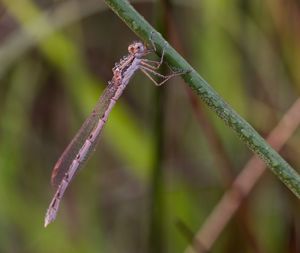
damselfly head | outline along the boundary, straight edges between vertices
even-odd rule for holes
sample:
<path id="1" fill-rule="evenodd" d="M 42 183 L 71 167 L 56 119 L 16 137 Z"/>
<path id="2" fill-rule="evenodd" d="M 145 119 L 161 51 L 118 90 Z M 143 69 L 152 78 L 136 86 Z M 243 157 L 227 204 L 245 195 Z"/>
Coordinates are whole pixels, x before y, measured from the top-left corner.
<path id="1" fill-rule="evenodd" d="M 147 49 L 143 43 L 141 42 L 134 42 L 128 46 L 128 50 L 130 54 L 134 54 L 135 55 L 140 56 L 144 55 L 147 51 Z"/>

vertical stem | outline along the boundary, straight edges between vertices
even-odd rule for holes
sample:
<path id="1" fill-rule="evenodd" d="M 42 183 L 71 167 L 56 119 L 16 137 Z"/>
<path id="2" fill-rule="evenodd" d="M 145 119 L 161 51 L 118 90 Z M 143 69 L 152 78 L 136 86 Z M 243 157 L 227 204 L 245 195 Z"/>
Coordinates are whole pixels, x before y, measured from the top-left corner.
<path id="1" fill-rule="evenodd" d="M 149 251 L 152 253 L 160 253 L 164 252 L 164 230 L 165 212 L 164 189 L 164 173 L 163 169 L 164 151 L 165 142 L 164 137 L 164 110 L 165 106 L 166 92 L 165 88 L 161 87 L 161 88 L 155 90 L 154 97 L 155 110 L 154 115 L 155 148 L 155 154 L 153 166 L 153 172 L 151 180 L 151 185 L 152 189 L 151 194 L 150 228 L 149 237 Z M 166 10 L 165 5 L 163 0 L 157 2 L 155 6 L 156 21 L 156 25 L 158 29 L 161 33 L 165 35 L 167 34 L 166 18 Z"/>
<path id="2" fill-rule="evenodd" d="M 151 207 L 150 220 L 149 249 L 151 253 L 158 253 L 163 252 L 163 247 L 164 241 L 163 237 L 164 221 L 164 186 L 163 169 L 164 145 L 164 111 L 164 107 L 165 89 L 157 89 L 154 95 L 155 96 L 154 100 L 156 105 L 155 108 L 154 124 L 155 138 L 155 155 L 154 159 L 152 176 L 151 181 Z"/>

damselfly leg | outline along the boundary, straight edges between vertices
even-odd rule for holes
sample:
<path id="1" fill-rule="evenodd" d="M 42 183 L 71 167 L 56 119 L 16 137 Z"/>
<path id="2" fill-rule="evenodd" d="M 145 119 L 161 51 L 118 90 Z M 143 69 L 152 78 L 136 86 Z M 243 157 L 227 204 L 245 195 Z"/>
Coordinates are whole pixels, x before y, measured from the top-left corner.
<path id="1" fill-rule="evenodd" d="M 160 62 L 156 62 L 160 64 L 159 67 L 154 66 L 150 65 L 147 61 L 143 61 L 146 59 L 142 59 L 141 61 L 140 70 L 157 86 L 159 86 L 166 82 L 170 79 L 176 76 L 178 76 L 186 73 L 186 71 L 178 71 L 176 72 L 174 71 L 168 66 L 172 73 L 167 75 L 163 75 L 159 73 L 156 71 L 160 66 L 161 65 Z M 151 75 L 152 74 L 161 78 L 163 78 L 164 79 L 160 82 L 157 82 Z M 163 55 L 161 58 L 162 59 Z"/>
<path id="2" fill-rule="evenodd" d="M 182 75 L 183 74 L 187 72 L 183 71 L 175 71 L 167 64 L 166 64 L 171 71 L 173 73 L 166 75 L 164 75 L 157 72 L 157 71 L 161 66 L 162 65 L 164 60 L 165 50 L 167 44 L 165 41 L 165 45 L 162 49 L 162 53 L 159 61 L 151 60 L 143 58 L 140 63 L 140 70 L 157 86 L 159 86 L 166 82 L 170 79 L 176 76 Z M 153 36 L 154 32 L 153 33 L 152 31 L 149 39 L 152 45 L 153 50 L 156 54 L 157 50 L 155 44 L 153 40 Z M 163 79 L 163 80 L 159 82 L 154 79 L 151 75 L 152 74 L 159 77 Z"/>

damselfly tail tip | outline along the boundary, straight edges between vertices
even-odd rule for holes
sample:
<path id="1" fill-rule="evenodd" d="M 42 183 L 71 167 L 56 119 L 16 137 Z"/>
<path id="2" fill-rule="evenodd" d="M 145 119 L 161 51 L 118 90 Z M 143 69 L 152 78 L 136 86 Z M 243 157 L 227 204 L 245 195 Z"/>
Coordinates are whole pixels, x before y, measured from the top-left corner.
<path id="1" fill-rule="evenodd" d="M 44 223 L 44 227 L 46 228 L 49 224 L 50 222 L 47 218 L 46 216 Z"/>
<path id="2" fill-rule="evenodd" d="M 44 224 L 45 229 L 50 223 L 54 221 L 55 217 L 55 214 L 54 214 L 48 210 L 45 217 Z"/>
<path id="3" fill-rule="evenodd" d="M 46 228 L 49 224 L 49 223 L 46 219 L 44 223 L 44 228 Z"/>
<path id="4" fill-rule="evenodd" d="M 51 219 L 47 216 L 45 218 L 44 225 L 45 229 L 53 220 L 54 219 Z"/>

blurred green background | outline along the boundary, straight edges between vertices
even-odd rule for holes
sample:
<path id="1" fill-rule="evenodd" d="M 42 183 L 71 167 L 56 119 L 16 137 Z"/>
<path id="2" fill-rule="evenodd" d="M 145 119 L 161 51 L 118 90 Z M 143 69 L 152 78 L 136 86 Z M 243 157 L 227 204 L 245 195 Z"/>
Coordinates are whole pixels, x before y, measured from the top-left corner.
<path id="1" fill-rule="evenodd" d="M 128 44 L 138 39 L 101 0 L 26 0 L 2 0 L 0 6 L 0 239 L 0 252 L 50 253 L 57 252 L 184 252 L 192 236 L 197 232 L 220 199 L 231 181 L 241 170 L 252 155 L 241 141 L 195 97 L 180 78 L 173 79 L 162 87 L 156 87 L 140 73 L 135 76 L 113 110 L 104 129 L 100 143 L 90 159 L 68 188 L 56 221 L 47 228 L 43 228 L 43 219 L 54 190 L 50 184 L 51 169 L 90 111 L 112 76 L 111 68 L 127 51 Z M 132 5 L 151 23 L 157 26 L 174 47 L 180 51 L 192 65 L 225 99 L 234 108 L 264 136 L 270 132 L 298 96 L 300 84 L 300 5 L 298 0 L 213 0 L 175 1 L 134 1 Z M 300 252 L 300 230 L 299 201 L 268 170 L 234 219 L 229 223 L 213 246 L 212 252 Z M 299 130 L 292 137 L 281 152 L 285 159 L 296 168 L 300 167 Z"/>

